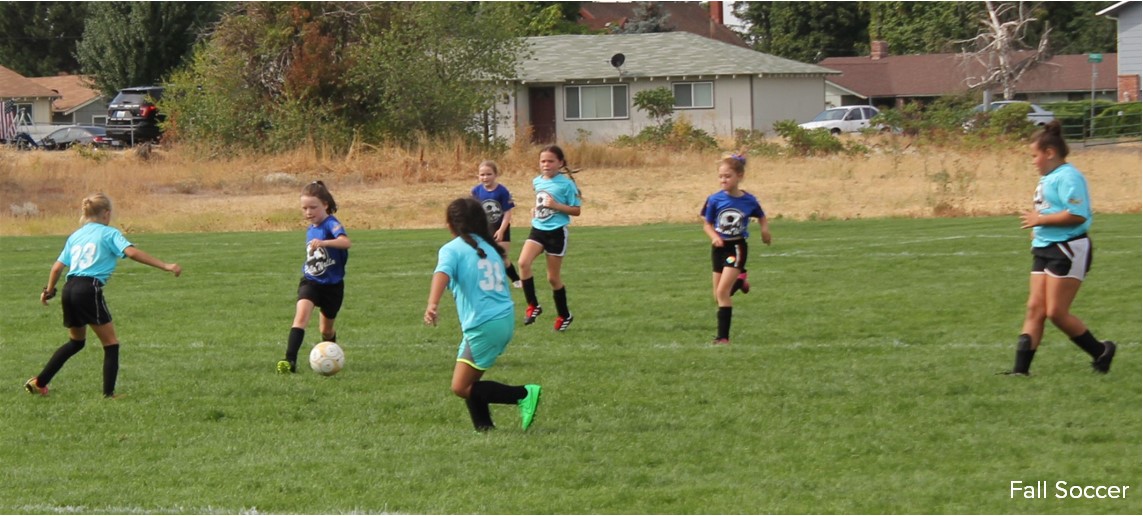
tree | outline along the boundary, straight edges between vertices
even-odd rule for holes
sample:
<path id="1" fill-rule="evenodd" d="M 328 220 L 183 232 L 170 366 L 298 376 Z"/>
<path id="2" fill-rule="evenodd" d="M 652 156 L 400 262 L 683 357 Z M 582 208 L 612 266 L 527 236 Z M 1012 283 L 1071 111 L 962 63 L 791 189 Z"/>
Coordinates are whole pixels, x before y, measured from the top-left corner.
<path id="1" fill-rule="evenodd" d="M 971 38 L 977 34 L 981 17 L 985 13 L 982 4 L 975 2 L 923 2 L 881 1 L 862 3 L 862 7 L 868 14 L 868 33 L 874 39 L 886 41 L 892 52 L 899 55 L 937 53 L 955 52 L 954 41 Z"/>
<path id="2" fill-rule="evenodd" d="M 975 62 L 984 67 L 984 74 L 969 79 L 970 88 L 983 88 L 988 91 L 997 86 L 1002 87 L 1004 99 L 1012 99 L 1015 85 L 1025 73 L 1050 57 L 1048 46 L 1050 27 L 1044 28 L 1035 47 L 1028 46 L 1024 41 L 1031 25 L 1036 19 L 1024 2 L 994 4 L 990 1 L 985 1 L 987 16 L 980 21 L 984 28 L 975 38 L 960 41 L 970 46 L 962 55 L 966 63 Z"/>
<path id="3" fill-rule="evenodd" d="M 670 122 L 674 109 L 675 99 L 673 91 L 666 87 L 659 87 L 653 89 L 640 91 L 634 96 L 633 103 L 635 107 L 647 113 L 650 118 L 660 125 Z"/>
<path id="4" fill-rule="evenodd" d="M 815 63 L 827 57 L 858 55 L 860 49 L 868 49 L 868 14 L 860 8 L 859 2 L 737 2 L 734 7 L 736 16 L 748 23 L 749 28 L 745 37 L 755 50 L 799 61 Z"/>
<path id="5" fill-rule="evenodd" d="M 82 36 L 89 4 L 85 2 L 0 2 L 0 63 L 24 76 L 52 76 L 61 72 L 78 73 L 80 66 L 74 55 L 77 44 Z"/>
<path id="6" fill-rule="evenodd" d="M 1101 6 L 1090 2 L 1053 2 L 1043 2 L 1035 9 L 1034 14 L 1042 23 L 1033 24 L 1029 36 L 1037 40 L 1044 28 L 1052 28 L 1050 47 L 1053 54 L 1079 54 L 1091 52 L 1116 52 L 1116 20 L 1092 14 Z"/>
<path id="7" fill-rule="evenodd" d="M 76 55 L 84 73 L 93 76 L 94 86 L 105 94 L 111 95 L 123 87 L 156 84 L 190 54 L 197 36 L 197 31 L 217 18 L 219 4 L 210 2 L 97 2 L 89 4 L 82 38 L 76 49 Z"/>
<path id="8" fill-rule="evenodd" d="M 664 7 L 662 2 L 643 1 L 637 2 L 633 9 L 632 16 L 623 26 L 612 28 L 613 32 L 621 34 L 631 34 L 652 33 L 671 32 L 675 28 L 668 22 L 670 15 Z"/>

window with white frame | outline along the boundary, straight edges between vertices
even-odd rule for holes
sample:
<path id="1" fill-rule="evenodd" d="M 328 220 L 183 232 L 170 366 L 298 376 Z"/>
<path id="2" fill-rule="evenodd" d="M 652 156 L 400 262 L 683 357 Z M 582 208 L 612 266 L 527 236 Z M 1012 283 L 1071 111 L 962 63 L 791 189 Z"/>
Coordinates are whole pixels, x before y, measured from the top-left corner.
<path id="1" fill-rule="evenodd" d="M 92 125 L 99 126 L 107 126 L 107 115 L 92 115 L 91 120 Z"/>
<path id="2" fill-rule="evenodd" d="M 622 119 L 628 117 L 627 94 L 627 85 L 620 84 L 616 85 L 586 86 L 565 86 L 565 119 L 572 120 L 603 119 Z"/>
<path id="3" fill-rule="evenodd" d="M 674 107 L 677 109 L 714 108 L 713 95 L 713 82 L 687 82 L 685 83 L 674 83 L 673 86 L 675 101 Z"/>

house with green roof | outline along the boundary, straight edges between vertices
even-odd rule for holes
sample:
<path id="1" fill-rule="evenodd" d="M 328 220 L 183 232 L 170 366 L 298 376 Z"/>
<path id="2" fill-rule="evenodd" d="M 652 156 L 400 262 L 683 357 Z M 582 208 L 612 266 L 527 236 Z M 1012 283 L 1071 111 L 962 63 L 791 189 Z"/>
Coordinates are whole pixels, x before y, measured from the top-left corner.
<path id="1" fill-rule="evenodd" d="M 730 137 L 738 128 L 771 132 L 774 121 L 788 119 L 807 121 L 824 108 L 826 77 L 840 73 L 820 66 L 793 61 L 686 32 L 601 35 L 564 35 L 526 38 L 527 54 L 519 65 L 516 77 L 508 82 L 496 106 L 498 122 L 497 135 L 511 139 L 530 132 L 533 142 L 588 141 L 604 142 L 622 135 L 634 135 L 655 122 L 633 105 L 634 96 L 641 91 L 664 87 L 671 89 L 675 97 L 675 117 L 685 116 L 692 124 L 716 137 Z"/>

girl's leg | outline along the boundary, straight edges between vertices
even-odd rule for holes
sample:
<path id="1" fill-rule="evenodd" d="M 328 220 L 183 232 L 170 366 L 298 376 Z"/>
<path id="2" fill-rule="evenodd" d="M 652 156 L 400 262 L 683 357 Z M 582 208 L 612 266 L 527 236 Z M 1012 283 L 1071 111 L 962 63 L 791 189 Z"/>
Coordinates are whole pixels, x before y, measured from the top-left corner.
<path id="1" fill-rule="evenodd" d="M 336 342 L 335 319 L 328 318 L 323 312 L 319 319 L 319 329 L 321 333 L 323 341 Z"/>
<path id="2" fill-rule="evenodd" d="M 119 368 L 119 356 L 120 344 L 115 331 L 113 322 L 102 325 L 92 325 L 92 329 L 102 343 L 104 352 L 103 371 L 103 393 L 105 397 L 111 398 L 115 396 L 115 390 Z"/>
<path id="3" fill-rule="evenodd" d="M 558 314 L 557 318 L 554 325 L 554 329 L 558 331 L 564 331 L 569 327 L 573 319 L 572 315 L 568 306 L 566 285 L 563 282 L 561 276 L 563 256 L 548 255 L 546 260 L 547 266 L 547 278 L 553 290 L 553 295 Z"/>
<path id="4" fill-rule="evenodd" d="M 1016 349 L 1014 365 L 1011 371 L 1006 374 L 1027 375 L 1036 351 L 1042 339 L 1046 314 L 1046 274 L 1031 274 L 1029 282 L 1029 294 L 1026 304 L 1026 312 Z"/>
<path id="5" fill-rule="evenodd" d="M 724 267 L 722 273 L 712 273 L 714 296 L 718 305 L 718 332 L 715 339 L 715 344 L 728 343 L 732 316 L 732 310 L 731 291 L 740 273 L 739 269 L 732 267 Z"/>
<path id="6" fill-rule="evenodd" d="M 506 268 L 506 273 L 511 282 L 518 288 L 521 286 L 520 282 L 521 278 L 513 264 L 509 262 Z M 505 252 L 505 256 L 510 256 L 511 250 L 511 242 L 500 241 L 498 244 Z"/>
<path id="7" fill-rule="evenodd" d="M 1079 347 L 1092 357 L 1094 366 L 1101 372 L 1106 372 L 1110 364 L 1111 357 L 1106 357 L 1106 363 L 1101 367 L 1098 360 L 1106 353 L 1114 354 L 1114 344 L 1101 342 L 1093 336 L 1082 320 L 1070 313 L 1070 308 L 1082 284 L 1080 280 L 1073 278 L 1058 278 L 1049 276 L 1046 280 L 1046 293 L 1045 300 L 1047 318 Z"/>
<path id="8" fill-rule="evenodd" d="M 278 373 L 296 372 L 297 357 L 305 336 L 305 329 L 308 325 L 314 306 L 313 301 L 306 299 L 298 299 L 296 306 L 296 312 L 288 338 L 285 360 L 279 362 L 277 367 Z"/>
<path id="9" fill-rule="evenodd" d="M 538 243 L 530 240 L 524 242 L 521 251 L 518 262 L 522 286 L 528 306 L 526 313 L 525 325 L 532 324 L 538 316 L 542 313 L 535 290 L 532 265 L 535 259 L 543 252 L 543 247 Z"/>
<path id="10" fill-rule="evenodd" d="M 472 395 L 473 387 L 483 375 L 484 371 L 477 369 L 466 363 L 457 361 L 453 373 L 451 389 L 454 394 L 464 399 L 474 427 L 478 431 L 486 431 L 494 428 L 489 408 L 489 402 L 475 399 Z"/>
<path id="11" fill-rule="evenodd" d="M 85 347 L 86 327 L 78 327 L 68 328 L 69 341 L 58 348 L 50 358 L 40 373 L 24 385 L 29 392 L 47 395 L 47 386 L 67 361 Z"/>

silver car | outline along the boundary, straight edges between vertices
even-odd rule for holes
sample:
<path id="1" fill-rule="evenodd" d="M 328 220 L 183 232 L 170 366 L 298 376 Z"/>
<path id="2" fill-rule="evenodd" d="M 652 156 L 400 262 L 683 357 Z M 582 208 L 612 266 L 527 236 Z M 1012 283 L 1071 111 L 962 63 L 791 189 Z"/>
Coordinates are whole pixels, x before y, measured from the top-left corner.
<path id="1" fill-rule="evenodd" d="M 842 133 L 859 132 L 863 129 L 870 127 L 870 120 L 880 112 L 872 106 L 845 106 L 826 109 L 809 122 L 798 124 L 801 128 L 809 130 L 821 128 L 828 130 L 832 134 L 837 135 Z"/>
<path id="2" fill-rule="evenodd" d="M 1004 100 L 991 102 L 989 111 L 995 111 L 1013 104 L 1026 104 L 1031 107 L 1027 117 L 1028 121 L 1037 126 L 1043 126 L 1055 119 L 1053 112 L 1046 110 L 1039 105 L 1021 101 Z M 980 104 L 974 108 L 974 112 L 980 112 L 984 111 L 984 104 Z"/>

